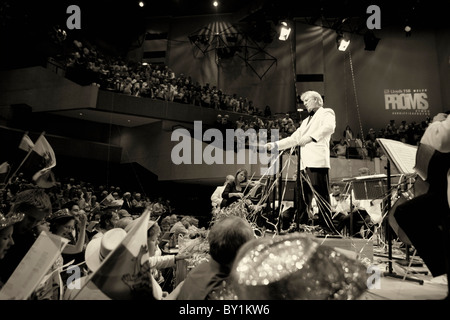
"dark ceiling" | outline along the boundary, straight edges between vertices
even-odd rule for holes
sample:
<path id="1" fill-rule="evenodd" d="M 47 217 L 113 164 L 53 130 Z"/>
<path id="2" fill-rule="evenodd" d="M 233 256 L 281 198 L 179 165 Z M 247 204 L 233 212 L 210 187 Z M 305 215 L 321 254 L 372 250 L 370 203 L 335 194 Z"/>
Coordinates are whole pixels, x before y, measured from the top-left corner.
<path id="1" fill-rule="evenodd" d="M 369 5 L 374 4 L 380 6 L 382 27 L 396 25 L 403 27 L 407 24 L 411 25 L 413 30 L 419 27 L 447 27 L 446 6 L 450 1 L 427 0 L 308 0 L 219 0 L 219 7 L 212 7 L 212 0 L 143 0 L 146 4 L 142 9 L 138 4 L 139 0 L 12 0 L 0 0 L 0 40 L 3 48 L 8 48 L 11 52 L 0 51 L 0 61 L 11 60 L 25 61 L 31 57 L 48 56 L 55 49 L 51 39 L 55 32 L 56 26 L 66 30 L 66 22 L 71 13 L 66 12 L 69 5 L 78 5 L 81 11 L 81 30 L 67 30 L 69 39 L 91 39 L 102 42 L 117 51 L 111 53 L 121 55 L 129 50 L 130 45 L 145 34 L 147 22 L 157 17 L 174 17 L 221 14 L 230 14 L 235 18 L 235 22 L 244 25 L 249 24 L 253 26 L 264 25 L 255 23 L 271 21 L 276 25 L 282 19 L 312 19 L 316 21 L 327 19 L 342 21 L 358 20 L 358 30 L 365 27 L 365 22 L 370 15 L 366 12 Z"/>
<path id="2" fill-rule="evenodd" d="M 308 0 L 220 0 L 217 8 L 212 6 L 213 0 L 142 0 L 146 5 L 142 8 L 138 6 L 139 0 L 39 0 L 0 0 L 0 21 L 3 23 L 9 19 L 21 17 L 23 22 L 27 20 L 36 24 L 43 25 L 55 23 L 63 24 L 67 18 L 66 7 L 75 4 L 81 8 L 82 23 L 101 25 L 109 27 L 139 24 L 141 18 L 159 17 L 161 16 L 172 17 L 219 14 L 225 13 L 238 14 L 246 18 L 252 19 L 258 16 L 264 16 L 270 19 L 282 19 L 311 16 L 342 17 L 368 16 L 366 10 L 368 6 L 374 4 L 380 7 L 383 21 L 391 23 L 396 22 L 403 24 L 407 20 L 416 23 L 446 23 L 446 5 L 450 4 L 450 1 L 427 0 Z"/>

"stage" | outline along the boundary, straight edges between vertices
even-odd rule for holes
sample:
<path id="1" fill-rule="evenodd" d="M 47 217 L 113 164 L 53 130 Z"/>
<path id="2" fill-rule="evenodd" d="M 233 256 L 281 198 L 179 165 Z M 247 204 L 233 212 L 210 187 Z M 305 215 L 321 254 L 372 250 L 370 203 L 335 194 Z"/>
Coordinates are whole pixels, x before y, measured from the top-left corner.
<path id="1" fill-rule="evenodd" d="M 447 279 L 447 275 L 443 275 L 438 277 L 433 277 L 424 263 L 421 258 L 413 254 L 407 260 L 405 250 L 400 248 L 398 243 L 394 241 L 392 251 L 392 273 L 389 273 L 389 261 L 387 251 L 382 245 L 375 243 L 373 249 L 373 266 L 378 269 L 381 276 L 378 283 L 372 288 L 367 290 L 359 300 L 442 300 L 446 298 L 448 293 Z M 391 274 L 397 275 L 399 277 L 392 277 Z"/>

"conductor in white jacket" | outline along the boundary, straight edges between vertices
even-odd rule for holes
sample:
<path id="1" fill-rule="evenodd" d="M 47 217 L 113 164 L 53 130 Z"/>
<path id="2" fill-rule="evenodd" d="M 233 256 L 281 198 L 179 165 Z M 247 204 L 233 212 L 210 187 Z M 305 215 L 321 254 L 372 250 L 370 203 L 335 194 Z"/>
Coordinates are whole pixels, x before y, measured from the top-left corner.
<path id="1" fill-rule="evenodd" d="M 267 150 L 283 150 L 296 146 L 300 146 L 300 167 L 301 173 L 299 191 L 301 195 L 296 220 L 297 224 L 307 222 L 308 214 L 308 210 L 310 210 L 313 197 L 313 189 L 320 195 L 319 203 L 326 201 L 328 205 L 319 205 L 319 210 L 317 224 L 321 226 L 324 230 L 330 232 L 332 229 L 331 224 L 330 213 L 328 209 L 330 203 L 329 194 L 330 145 L 331 135 L 334 133 L 336 125 L 335 114 L 332 109 L 323 107 L 323 100 L 320 94 L 315 91 L 306 91 L 301 95 L 301 99 L 308 111 L 309 116 L 303 120 L 299 128 L 290 136 L 279 141 L 266 144 Z M 303 177 L 310 181 L 312 189 Z"/>

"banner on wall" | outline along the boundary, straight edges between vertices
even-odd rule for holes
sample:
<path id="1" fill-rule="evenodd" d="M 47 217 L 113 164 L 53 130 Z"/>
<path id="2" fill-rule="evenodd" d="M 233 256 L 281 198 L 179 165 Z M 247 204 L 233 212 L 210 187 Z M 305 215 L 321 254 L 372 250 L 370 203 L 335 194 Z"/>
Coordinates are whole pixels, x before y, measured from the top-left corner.
<path id="1" fill-rule="evenodd" d="M 401 115 L 416 116 L 425 117 L 430 116 L 430 105 L 428 99 L 428 94 L 427 89 L 384 89 L 385 110 L 389 111 L 391 115 Z"/>

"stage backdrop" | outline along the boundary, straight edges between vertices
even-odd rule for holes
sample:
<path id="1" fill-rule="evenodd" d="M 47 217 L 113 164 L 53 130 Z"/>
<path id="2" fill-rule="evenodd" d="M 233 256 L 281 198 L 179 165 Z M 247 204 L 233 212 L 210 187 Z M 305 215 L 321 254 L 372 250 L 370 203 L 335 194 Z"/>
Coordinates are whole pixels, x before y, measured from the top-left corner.
<path id="1" fill-rule="evenodd" d="M 298 23 L 296 36 L 297 46 L 297 74 L 323 74 L 323 82 L 296 82 L 299 91 L 323 87 L 323 93 L 326 106 L 334 109 L 336 113 L 337 127 L 333 139 L 338 140 L 348 123 L 355 134 L 363 132 L 364 137 L 370 128 L 378 130 L 385 127 L 393 119 L 398 126 L 404 119 L 407 123 L 414 122 L 418 123 L 444 110 L 441 98 L 441 84 L 439 76 L 439 65 L 435 33 L 431 30 L 416 31 L 411 37 L 406 37 L 403 30 L 391 28 L 383 28 L 374 32 L 381 39 L 375 51 L 366 51 L 362 35 L 351 35 L 351 43 L 346 52 L 338 52 L 336 44 L 336 31 Z M 306 43 L 307 39 L 315 39 Z"/>

